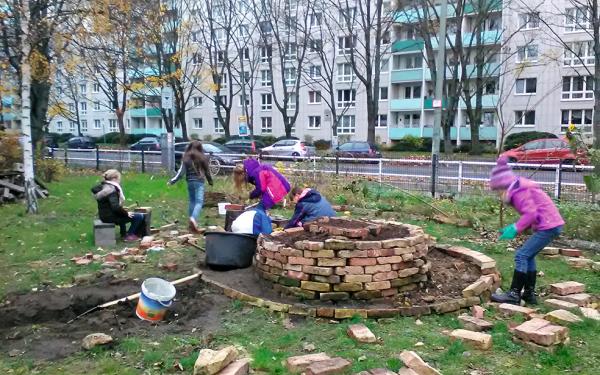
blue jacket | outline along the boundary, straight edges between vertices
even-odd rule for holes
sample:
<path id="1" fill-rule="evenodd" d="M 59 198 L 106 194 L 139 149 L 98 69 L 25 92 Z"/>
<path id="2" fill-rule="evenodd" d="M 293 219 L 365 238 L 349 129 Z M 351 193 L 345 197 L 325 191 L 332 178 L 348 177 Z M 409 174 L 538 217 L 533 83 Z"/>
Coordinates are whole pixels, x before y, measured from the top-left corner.
<path id="1" fill-rule="evenodd" d="M 236 218 L 232 224 L 232 232 L 257 235 L 261 234 L 268 234 L 272 233 L 272 221 L 268 216 L 262 204 L 258 204 L 255 208 L 246 211 Z"/>
<path id="2" fill-rule="evenodd" d="M 327 199 L 314 190 L 310 190 L 305 196 L 300 199 L 296 205 L 294 215 L 287 224 L 286 228 L 296 227 L 307 222 L 315 220 L 322 217 L 335 217 L 336 213 Z"/>

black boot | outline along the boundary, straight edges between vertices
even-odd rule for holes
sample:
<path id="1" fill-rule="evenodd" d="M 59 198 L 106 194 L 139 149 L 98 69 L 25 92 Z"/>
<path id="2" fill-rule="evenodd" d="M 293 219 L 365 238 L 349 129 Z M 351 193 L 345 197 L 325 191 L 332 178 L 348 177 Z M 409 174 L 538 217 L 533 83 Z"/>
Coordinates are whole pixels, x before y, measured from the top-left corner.
<path id="1" fill-rule="evenodd" d="M 531 271 L 526 273 L 526 281 L 525 281 L 523 293 L 521 297 L 527 304 L 533 305 L 537 305 L 537 299 L 535 293 L 535 289 L 537 273 L 536 271 Z"/>
<path id="2" fill-rule="evenodd" d="M 523 288 L 527 275 L 526 273 L 520 272 L 515 270 L 513 276 L 512 283 L 509 291 L 505 293 L 499 294 L 492 294 L 491 299 L 493 302 L 506 303 L 517 305 L 519 305 L 521 300 L 521 291 Z"/>

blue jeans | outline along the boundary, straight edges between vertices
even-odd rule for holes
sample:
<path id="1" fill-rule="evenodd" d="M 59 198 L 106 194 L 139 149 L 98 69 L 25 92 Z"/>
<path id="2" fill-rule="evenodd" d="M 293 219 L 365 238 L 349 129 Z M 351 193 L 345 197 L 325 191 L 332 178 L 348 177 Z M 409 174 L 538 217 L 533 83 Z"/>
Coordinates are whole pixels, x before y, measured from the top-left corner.
<path id="1" fill-rule="evenodd" d="M 189 217 L 197 221 L 198 217 L 202 211 L 204 200 L 204 182 L 198 181 L 188 181 L 187 184 L 188 188 L 189 200 L 189 204 L 188 213 Z"/>
<path id="2" fill-rule="evenodd" d="M 131 220 L 131 224 L 129 230 L 127 231 L 127 235 L 133 234 L 137 235 L 139 234 L 139 230 L 143 224 L 145 219 L 145 215 L 141 213 L 134 213 L 132 218 L 129 220 Z M 121 235 L 123 235 L 125 224 L 121 224 Z"/>
<path id="3" fill-rule="evenodd" d="M 562 225 L 555 228 L 547 230 L 541 230 L 536 232 L 528 239 L 525 242 L 521 247 L 517 249 L 515 256 L 515 267 L 516 271 L 524 273 L 537 271 L 536 266 L 535 257 L 540 251 L 557 237 L 559 236 L 562 230 Z"/>

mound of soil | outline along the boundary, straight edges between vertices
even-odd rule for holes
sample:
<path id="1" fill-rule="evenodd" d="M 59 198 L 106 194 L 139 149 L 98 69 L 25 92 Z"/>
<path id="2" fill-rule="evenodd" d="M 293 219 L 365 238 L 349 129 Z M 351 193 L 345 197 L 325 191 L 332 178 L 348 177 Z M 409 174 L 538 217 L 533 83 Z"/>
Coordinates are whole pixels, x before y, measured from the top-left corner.
<path id="1" fill-rule="evenodd" d="M 166 334 L 196 331 L 198 336 L 215 330 L 220 324 L 220 317 L 230 302 L 225 296 L 209 291 L 202 282 L 194 281 L 177 286 L 177 296 L 164 321 L 155 323 L 140 320 L 135 314 L 136 301 L 124 302 L 107 309 L 93 312 L 67 325 L 67 322 L 84 312 L 100 304 L 138 292 L 142 281 L 124 280 L 103 280 L 96 284 L 86 286 L 52 290 L 45 290 L 34 293 L 8 296 L 0 308 L 0 314 L 4 317 L 0 322 L 0 350 L 5 353 L 15 349 L 23 352 L 26 357 L 44 360 L 53 360 L 65 357 L 81 349 L 81 340 L 90 333 L 99 332 L 109 334 L 116 339 L 130 336 L 143 337 L 159 337 Z"/>
<path id="2" fill-rule="evenodd" d="M 268 237 L 272 240 L 282 243 L 286 246 L 294 247 L 295 242 L 304 240 L 321 242 L 331 238 L 336 238 L 327 233 L 312 233 L 305 230 L 305 232 L 289 233 L 284 236 L 272 237 Z M 409 236 L 409 231 L 407 228 L 390 224 L 385 224 L 378 235 L 374 235 L 370 233 L 363 239 L 360 241 L 377 241 L 390 239 L 403 238 Z M 333 227 L 353 229 L 362 228 L 367 228 L 369 224 L 364 222 L 347 220 L 331 220 L 329 224 L 321 226 L 326 227 Z M 351 225 L 345 225 L 349 223 Z"/>

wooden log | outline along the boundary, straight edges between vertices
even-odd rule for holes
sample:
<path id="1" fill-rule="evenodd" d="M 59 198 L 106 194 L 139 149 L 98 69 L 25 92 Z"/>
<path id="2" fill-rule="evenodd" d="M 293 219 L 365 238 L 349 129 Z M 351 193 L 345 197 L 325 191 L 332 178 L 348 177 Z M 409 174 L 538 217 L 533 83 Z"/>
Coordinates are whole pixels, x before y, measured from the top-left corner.
<path id="1" fill-rule="evenodd" d="M 21 186 L 19 186 L 7 181 L 8 180 L 0 180 L 0 186 L 3 186 L 10 189 L 11 190 L 21 193 L 25 194 L 25 188 Z"/>

